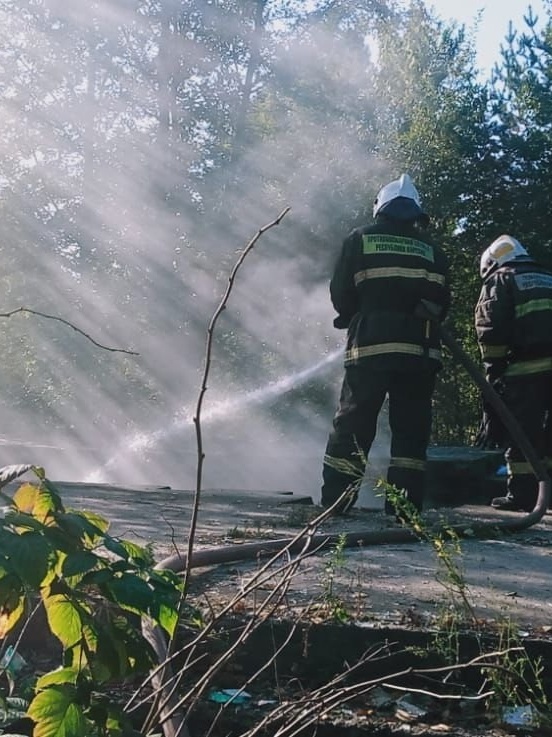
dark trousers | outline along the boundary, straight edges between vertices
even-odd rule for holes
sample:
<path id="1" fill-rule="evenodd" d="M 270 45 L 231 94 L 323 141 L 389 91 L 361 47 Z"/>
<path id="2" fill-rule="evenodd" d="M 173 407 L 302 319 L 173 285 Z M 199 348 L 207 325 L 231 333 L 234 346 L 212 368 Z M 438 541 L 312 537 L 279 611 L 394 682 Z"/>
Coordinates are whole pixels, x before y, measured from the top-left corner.
<path id="1" fill-rule="evenodd" d="M 518 421 L 539 456 L 547 462 L 549 469 L 552 458 L 552 373 L 544 373 L 512 377 L 506 377 L 505 382 L 504 400 Z M 523 454 L 510 438 L 505 453 L 508 475 L 507 483 L 508 493 L 518 504 L 521 508 L 531 511 L 536 503 L 538 492 L 538 482 Z"/>
<path id="2" fill-rule="evenodd" d="M 387 395 L 389 399 L 389 422 L 391 434 L 391 460 L 387 475 L 387 482 L 406 492 L 407 498 L 421 511 L 423 500 L 426 453 L 430 437 L 432 416 L 431 404 L 435 383 L 435 371 L 377 371 L 359 366 L 346 368 L 338 408 L 333 421 L 333 429 L 328 438 L 323 468 L 322 505 L 328 507 L 352 484 L 361 480 L 364 475 L 368 455 L 376 434 L 378 416 Z"/>

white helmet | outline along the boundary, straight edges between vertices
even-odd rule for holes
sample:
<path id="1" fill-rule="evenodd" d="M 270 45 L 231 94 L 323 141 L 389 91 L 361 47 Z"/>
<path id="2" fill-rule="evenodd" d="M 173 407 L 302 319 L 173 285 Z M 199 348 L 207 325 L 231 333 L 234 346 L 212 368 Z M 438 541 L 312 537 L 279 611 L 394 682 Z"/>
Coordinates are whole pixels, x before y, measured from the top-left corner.
<path id="1" fill-rule="evenodd" d="M 496 239 L 482 254 L 480 262 L 480 272 L 481 278 L 485 279 L 494 269 L 518 258 L 525 257 L 529 257 L 528 253 L 518 240 L 507 234 L 503 234 Z"/>
<path id="2" fill-rule="evenodd" d="M 374 202 L 373 211 L 374 219 L 378 213 L 380 213 L 383 207 L 393 200 L 399 197 L 410 199 L 414 201 L 421 213 L 421 204 L 419 194 L 410 177 L 408 174 L 402 174 L 399 179 L 393 181 L 384 186 L 380 189 Z"/>

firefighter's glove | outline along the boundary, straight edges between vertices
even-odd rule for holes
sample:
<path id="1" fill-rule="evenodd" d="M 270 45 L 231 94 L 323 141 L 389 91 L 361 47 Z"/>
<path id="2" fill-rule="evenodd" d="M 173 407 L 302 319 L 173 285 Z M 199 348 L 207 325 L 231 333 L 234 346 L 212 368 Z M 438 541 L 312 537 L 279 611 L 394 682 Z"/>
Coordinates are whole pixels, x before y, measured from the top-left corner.
<path id="1" fill-rule="evenodd" d="M 350 323 L 350 319 L 344 316 L 340 315 L 339 315 L 334 319 L 333 323 L 334 327 L 338 329 L 346 329 L 348 328 Z"/>
<path id="2" fill-rule="evenodd" d="M 487 382 L 492 385 L 499 394 L 504 393 L 503 389 L 504 385 L 504 374 L 508 366 L 508 358 L 498 358 L 500 359 L 495 359 L 491 362 L 487 360 L 484 364 L 485 374 Z"/>
<path id="3" fill-rule="evenodd" d="M 437 303 L 424 299 L 422 299 L 416 306 L 414 311 L 415 316 L 427 320 L 438 322 L 440 322 L 443 311 L 443 307 Z"/>

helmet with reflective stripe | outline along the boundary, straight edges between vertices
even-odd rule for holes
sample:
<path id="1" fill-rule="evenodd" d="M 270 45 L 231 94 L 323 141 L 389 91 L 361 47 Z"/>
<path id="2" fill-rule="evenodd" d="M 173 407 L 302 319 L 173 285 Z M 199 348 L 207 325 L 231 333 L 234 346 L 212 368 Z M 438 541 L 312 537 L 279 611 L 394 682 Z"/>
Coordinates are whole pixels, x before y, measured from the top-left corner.
<path id="1" fill-rule="evenodd" d="M 482 254 L 480 262 L 480 276 L 484 279 L 496 269 L 507 263 L 519 258 L 528 257 L 528 253 L 518 240 L 509 235 L 503 234 L 496 239 Z"/>
<path id="2" fill-rule="evenodd" d="M 392 201 L 398 198 L 403 198 L 412 200 L 422 216 L 422 212 L 420 198 L 417 190 L 408 174 L 402 174 L 399 179 L 393 181 L 387 184 L 380 189 L 374 202 L 373 211 L 374 218 Z"/>

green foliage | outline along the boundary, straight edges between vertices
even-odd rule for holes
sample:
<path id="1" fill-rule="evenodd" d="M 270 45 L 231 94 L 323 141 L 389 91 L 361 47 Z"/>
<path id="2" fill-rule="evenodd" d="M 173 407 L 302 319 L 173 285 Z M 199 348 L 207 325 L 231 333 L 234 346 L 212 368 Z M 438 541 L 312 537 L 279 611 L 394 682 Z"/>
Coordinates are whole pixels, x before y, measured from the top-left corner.
<path id="1" fill-rule="evenodd" d="M 430 544 L 434 552 L 439 565 L 436 575 L 437 579 L 447 593 L 448 601 L 460 616 L 462 620 L 474 623 L 476 619 L 470 599 L 469 589 L 461 567 L 461 557 L 462 553 L 458 534 L 450 525 L 445 522 L 436 527 L 429 528 L 416 508 L 408 499 L 403 491 L 380 479 L 378 486 L 384 490 L 386 497 L 394 507 L 398 519 L 409 528 L 422 540 Z"/>
<path id="2" fill-rule="evenodd" d="M 529 657 L 518 632 L 518 627 L 508 618 L 500 624 L 498 651 L 504 654 L 496 661 L 500 664 L 500 668 L 485 668 L 483 672 L 491 685 L 493 693 L 489 700 L 489 707 L 497 710 L 505 706 L 515 707 L 529 703 L 534 707 L 538 716 L 539 726 L 544 727 L 546 723 L 549 727 L 552 714 L 543 681 L 543 667 L 542 658 L 533 659 Z"/>
<path id="3" fill-rule="evenodd" d="M 27 713 L 36 723 L 34 734 L 39 737 L 53 737 L 60 734 L 87 737 L 92 734 L 106 734 L 106 723 L 112 724 L 109 734 L 124 734 L 126 718 L 116 705 L 102 702 L 97 690 L 113 681 L 143 675 L 157 663 L 154 652 L 139 630 L 139 619 L 146 616 L 172 637 L 177 623 L 181 586 L 175 574 L 153 569 L 152 552 L 131 542 L 109 536 L 107 521 L 93 513 L 66 509 L 56 488 L 45 476 L 41 469 L 35 469 L 39 484 L 24 483 L 17 490 L 0 524 L 0 637 L 4 638 L 23 622 L 30 603 L 38 600 L 44 609 L 50 631 L 62 646 L 62 668 L 40 677 Z"/>
<path id="4" fill-rule="evenodd" d="M 333 620 L 343 623 L 349 620 L 350 616 L 342 600 L 335 592 L 335 578 L 338 572 L 345 564 L 345 558 L 344 551 L 346 544 L 346 536 L 344 533 L 339 536 L 337 543 L 332 548 L 325 566 L 322 582 L 323 588 L 323 606 Z"/>
<path id="5" fill-rule="evenodd" d="M 552 237 L 548 226 L 549 192 L 552 185 L 552 131 L 550 125 L 552 110 L 552 26 L 550 14 L 542 32 L 536 31 L 536 17 L 530 10 L 526 17 L 526 26 L 523 33 L 512 28 L 505 41 L 501 64 L 496 66 L 492 88 L 492 117 L 489 123 L 496 141 L 494 194 L 493 215 L 504 231 L 515 230 L 534 254 L 552 264 Z"/>
<path id="6" fill-rule="evenodd" d="M 491 685 L 486 705 L 493 711 L 499 711 L 505 707 L 530 704 L 535 710 L 540 727 L 551 723 L 552 715 L 543 679 L 543 664 L 541 658 L 532 659 L 528 654 L 513 622 L 509 619 L 499 624 L 496 647 L 489 653 L 489 644 L 484 639 L 485 631 L 484 624 L 476 615 L 469 588 L 461 564 L 462 553 L 460 537 L 456 530 L 444 520 L 430 527 L 401 490 L 382 481 L 379 485 L 384 489 L 387 499 L 393 504 L 398 520 L 431 546 L 438 564 L 436 579 L 442 586 L 446 594 L 442 609 L 437 621 L 437 630 L 434 641 L 434 648 L 444 659 L 446 663 L 459 664 L 461 660 L 460 647 L 460 635 L 467 629 L 476 636 L 480 649 L 481 673 L 485 680 L 480 691 Z"/>

